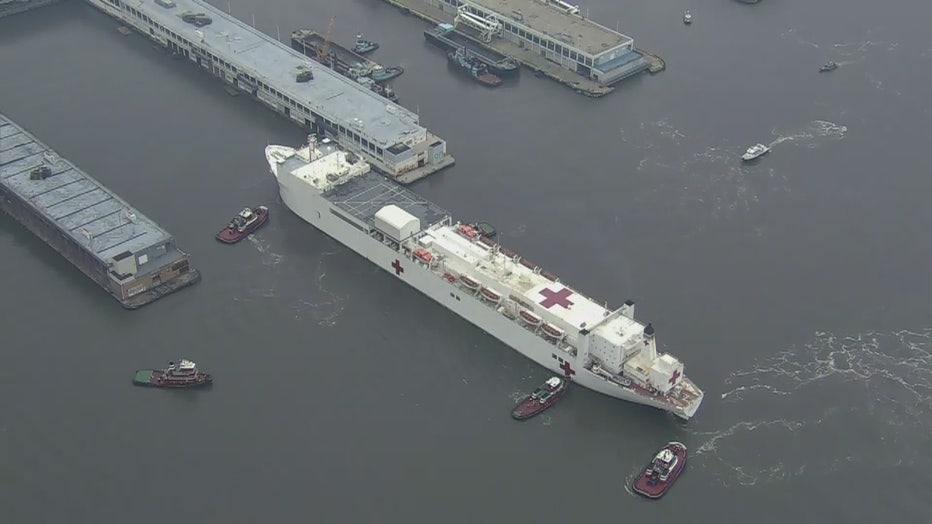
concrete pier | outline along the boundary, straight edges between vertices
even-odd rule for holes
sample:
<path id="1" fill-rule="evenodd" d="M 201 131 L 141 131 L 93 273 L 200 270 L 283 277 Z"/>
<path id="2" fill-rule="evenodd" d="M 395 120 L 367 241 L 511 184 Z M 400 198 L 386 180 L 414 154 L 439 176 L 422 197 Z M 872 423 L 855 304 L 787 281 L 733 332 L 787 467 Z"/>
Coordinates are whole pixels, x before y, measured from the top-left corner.
<path id="1" fill-rule="evenodd" d="M 656 73 L 666 68 L 663 60 L 634 46 L 633 39 L 582 17 L 576 7 L 558 0 L 549 0 L 545 3 L 540 0 L 383 0 L 408 14 L 412 14 L 434 24 L 447 23 L 456 25 L 458 30 L 479 45 L 516 59 L 539 76 L 551 78 L 586 96 L 601 97 L 613 91 L 613 84 L 644 71 Z"/>
<path id="2" fill-rule="evenodd" d="M 0 208 L 55 250 L 115 298 L 127 309 L 135 309 L 200 280 L 200 271 L 190 267 L 188 255 L 176 247 L 173 237 L 159 226 L 74 165 L 59 156 L 50 148 L 17 124 L 0 113 Z"/>

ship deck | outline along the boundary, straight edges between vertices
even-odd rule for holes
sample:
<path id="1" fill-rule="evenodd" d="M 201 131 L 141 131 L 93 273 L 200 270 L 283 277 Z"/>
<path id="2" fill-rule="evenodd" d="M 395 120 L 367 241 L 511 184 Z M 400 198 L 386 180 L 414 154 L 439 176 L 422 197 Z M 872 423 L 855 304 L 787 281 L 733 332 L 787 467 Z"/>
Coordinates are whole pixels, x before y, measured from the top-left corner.
<path id="1" fill-rule="evenodd" d="M 440 222 L 449 216 L 447 211 L 410 190 L 374 172 L 370 172 L 352 179 L 323 194 L 326 199 L 355 218 L 371 226 L 375 225 L 374 220 L 375 214 L 384 206 L 395 205 L 420 219 L 422 229 Z"/>
<path id="2" fill-rule="evenodd" d="M 168 242 L 173 238 L 163 229 L 74 165 L 0 113 L 0 183 L 32 207 L 37 214 L 44 217 L 64 233 L 72 237 L 95 258 L 105 265 L 115 256 L 127 251 L 134 253 L 156 244 Z M 46 179 L 34 180 L 30 178 L 31 171 L 42 166 L 50 167 L 51 173 Z"/>
<path id="3" fill-rule="evenodd" d="M 333 54 L 335 58 L 351 66 L 366 67 L 371 67 L 379 64 L 362 56 L 341 45 L 331 41 L 329 44 L 329 52 Z M 291 38 L 302 43 L 319 49 L 323 49 L 325 45 L 325 38 L 318 33 L 307 29 L 294 31 Z"/>
<path id="4" fill-rule="evenodd" d="M 493 65 L 501 64 L 508 61 L 508 57 L 504 55 L 477 43 L 464 34 L 460 33 L 461 28 L 449 31 L 442 31 L 438 26 L 425 30 L 425 33 L 429 33 L 442 42 L 449 48 L 465 47 L 470 53 L 485 59 Z"/>

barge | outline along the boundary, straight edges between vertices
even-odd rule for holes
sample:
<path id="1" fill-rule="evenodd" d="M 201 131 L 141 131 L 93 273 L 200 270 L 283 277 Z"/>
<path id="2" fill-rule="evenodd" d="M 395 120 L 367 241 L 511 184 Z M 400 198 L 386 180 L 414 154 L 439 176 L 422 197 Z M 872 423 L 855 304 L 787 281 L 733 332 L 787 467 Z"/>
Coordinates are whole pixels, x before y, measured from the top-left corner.
<path id="1" fill-rule="evenodd" d="M 136 309 L 200 280 L 200 272 L 190 266 L 188 255 L 176 247 L 173 237 L 163 229 L 74 165 L 61 157 L 31 134 L 0 113 L 0 208 L 60 254 L 128 309 Z"/>
<path id="2" fill-rule="evenodd" d="M 467 49 L 472 57 L 485 64 L 492 73 L 500 76 L 517 73 L 521 65 L 515 58 L 506 56 L 489 48 L 467 35 L 456 31 L 453 25 L 446 23 L 441 23 L 424 31 L 425 40 L 447 52 L 459 49 Z"/>

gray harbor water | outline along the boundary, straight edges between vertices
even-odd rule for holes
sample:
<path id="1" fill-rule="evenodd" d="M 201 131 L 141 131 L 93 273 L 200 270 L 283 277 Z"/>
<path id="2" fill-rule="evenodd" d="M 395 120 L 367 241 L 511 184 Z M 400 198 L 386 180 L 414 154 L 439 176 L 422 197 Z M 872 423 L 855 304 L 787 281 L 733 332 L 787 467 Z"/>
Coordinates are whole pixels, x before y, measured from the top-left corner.
<path id="1" fill-rule="evenodd" d="M 139 35 L 121 36 L 115 21 L 82 2 L 64 2 L 0 20 L 0 110 L 173 234 L 203 274 L 202 282 L 134 312 L 125 311 L 91 281 L 7 217 L 0 218 L 0 357 L 0 523 L 161 521 L 170 513 L 180 522 L 564 522 L 583 519 L 788 522 L 929 523 L 932 513 L 932 252 L 932 187 L 925 148 L 931 126 L 932 50 L 925 33 L 932 5 L 853 2 L 647 2 L 596 0 L 587 7 L 591 18 L 621 30 L 668 62 L 665 73 L 628 80 L 604 99 L 592 100 L 528 73 L 493 91 L 449 72 L 443 52 L 423 41 L 424 23 L 375 0 L 239 2 L 228 5 L 234 15 L 286 41 L 292 30 L 307 27 L 322 33 L 334 17 L 333 39 L 348 46 L 359 32 L 382 45 L 371 59 L 406 68 L 393 85 L 403 105 L 418 112 L 424 125 L 445 139 L 458 164 L 411 187 L 464 219 L 493 222 L 507 245 L 612 306 L 633 298 L 640 318 L 653 322 L 662 347 L 685 360 L 687 374 L 707 392 L 704 404 L 690 423 L 578 388 L 541 417 L 519 424 L 508 416 L 514 399 L 545 381 L 548 373 L 312 228 L 284 208 L 261 152 L 267 143 L 299 144 L 304 132 L 245 97 L 228 97 L 219 81 L 159 51 Z M 645 501 L 624 488 L 659 445 L 675 438 L 690 447 L 689 467 L 669 495 L 659 502 Z M 216 376 L 210 391 L 173 392 L 131 387 L 132 372 L 184 356 Z M 233 247 L 212 237 L 244 205 L 269 204 L 272 218 L 258 234 Z M 754 165 L 740 165 L 740 152 L 759 141 L 773 150 Z M 841 66 L 819 75 L 818 65 L 833 59 Z"/>

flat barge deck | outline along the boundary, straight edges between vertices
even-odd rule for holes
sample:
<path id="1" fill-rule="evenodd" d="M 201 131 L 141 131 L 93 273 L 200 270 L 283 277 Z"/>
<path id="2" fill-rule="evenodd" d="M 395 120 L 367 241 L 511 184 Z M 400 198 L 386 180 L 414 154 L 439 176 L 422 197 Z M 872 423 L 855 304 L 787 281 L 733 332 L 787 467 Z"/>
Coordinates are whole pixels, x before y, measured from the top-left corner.
<path id="1" fill-rule="evenodd" d="M 125 309 L 136 309 L 201 280 L 200 272 L 190 266 L 188 255 L 176 247 L 173 237 L 159 226 L 70 162 L 60 157 L 50 148 L 4 115 L 0 113 L 0 208 L 51 247 L 120 302 Z"/>
<path id="2" fill-rule="evenodd" d="M 520 68 L 520 62 L 513 58 L 504 55 L 486 46 L 476 39 L 455 29 L 451 24 L 441 23 L 424 31 L 424 37 L 430 43 L 439 47 L 445 51 L 461 48 L 469 49 L 469 54 L 484 63 L 497 75 L 507 75 L 516 73 Z"/>
<path id="3" fill-rule="evenodd" d="M 309 29 L 300 29 L 292 32 L 291 37 L 292 48 L 346 77 L 357 82 L 378 94 L 396 103 L 397 97 L 392 87 L 383 84 L 402 74 L 403 70 L 400 66 L 387 68 L 351 50 L 332 42 L 328 44 L 323 36 Z M 379 75 L 386 77 L 382 79 Z"/>

